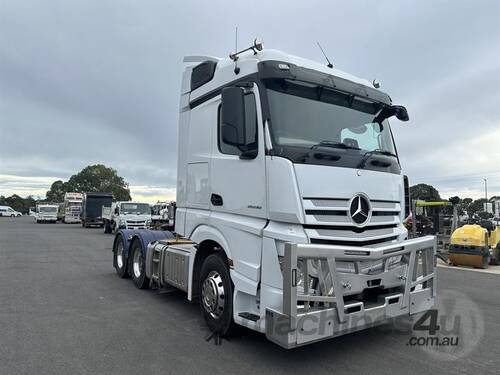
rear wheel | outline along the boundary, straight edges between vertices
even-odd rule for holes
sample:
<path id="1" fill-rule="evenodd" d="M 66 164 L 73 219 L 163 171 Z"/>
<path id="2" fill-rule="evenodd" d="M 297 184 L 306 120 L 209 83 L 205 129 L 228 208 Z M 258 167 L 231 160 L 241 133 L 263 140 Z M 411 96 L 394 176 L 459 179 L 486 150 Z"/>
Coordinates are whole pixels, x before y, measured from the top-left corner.
<path id="1" fill-rule="evenodd" d="M 206 258 L 202 266 L 199 289 L 200 291 L 200 300 L 201 312 L 207 324 L 212 331 L 222 336 L 232 334 L 236 328 L 233 319 L 233 287 L 228 268 L 225 260 L 220 254 L 212 254 Z"/>
<path id="2" fill-rule="evenodd" d="M 113 264 L 115 268 L 117 275 L 121 278 L 128 278 L 129 276 L 127 270 L 127 260 L 124 254 L 124 241 L 121 235 L 116 238 L 114 245 L 113 254 Z"/>
<path id="3" fill-rule="evenodd" d="M 110 224 L 108 220 L 105 220 L 103 227 L 104 227 L 104 233 L 108 234 L 112 232 Z"/>
<path id="4" fill-rule="evenodd" d="M 149 285 L 149 280 L 146 276 L 145 258 L 142 252 L 142 247 L 139 240 L 135 240 L 132 245 L 131 250 L 131 267 L 130 271 L 132 279 L 136 287 L 140 289 L 146 289 Z"/>

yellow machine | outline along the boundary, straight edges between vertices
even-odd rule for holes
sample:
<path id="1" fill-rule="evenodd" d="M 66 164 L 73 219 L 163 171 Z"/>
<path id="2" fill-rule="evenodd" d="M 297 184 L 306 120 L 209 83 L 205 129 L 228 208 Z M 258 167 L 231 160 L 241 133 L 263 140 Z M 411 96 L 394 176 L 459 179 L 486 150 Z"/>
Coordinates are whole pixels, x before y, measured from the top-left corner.
<path id="1" fill-rule="evenodd" d="M 455 230 L 450 238 L 449 255 L 449 262 L 453 265 L 465 265 L 483 268 L 488 268 L 488 263 L 495 264 L 500 264 L 500 227 L 496 227 L 490 222 L 484 222 L 481 226 L 476 224 L 472 225 L 465 225 Z"/>

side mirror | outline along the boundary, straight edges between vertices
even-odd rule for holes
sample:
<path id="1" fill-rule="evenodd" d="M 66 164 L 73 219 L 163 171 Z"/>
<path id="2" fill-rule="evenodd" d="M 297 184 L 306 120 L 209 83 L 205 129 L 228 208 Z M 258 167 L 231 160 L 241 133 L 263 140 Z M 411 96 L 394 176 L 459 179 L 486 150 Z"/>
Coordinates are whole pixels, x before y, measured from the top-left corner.
<path id="1" fill-rule="evenodd" d="M 244 90 L 239 87 L 227 87 L 222 90 L 221 125 L 221 133 L 223 142 L 236 147 L 246 145 L 246 130 L 245 117 Z"/>
<path id="2" fill-rule="evenodd" d="M 403 106 L 392 106 L 395 115 L 397 119 L 404 122 L 409 121 L 409 117 L 407 109 Z"/>
<path id="3" fill-rule="evenodd" d="M 119 209 L 117 206 L 114 211 L 115 216 L 116 215 L 119 215 Z"/>
<path id="4" fill-rule="evenodd" d="M 394 116 L 401 121 L 405 122 L 409 120 L 409 116 L 407 110 L 404 106 L 394 105 L 390 105 L 392 106 L 384 106 L 376 116 L 373 120 L 373 122 L 376 122 L 380 124 L 386 119 L 390 117 Z"/>

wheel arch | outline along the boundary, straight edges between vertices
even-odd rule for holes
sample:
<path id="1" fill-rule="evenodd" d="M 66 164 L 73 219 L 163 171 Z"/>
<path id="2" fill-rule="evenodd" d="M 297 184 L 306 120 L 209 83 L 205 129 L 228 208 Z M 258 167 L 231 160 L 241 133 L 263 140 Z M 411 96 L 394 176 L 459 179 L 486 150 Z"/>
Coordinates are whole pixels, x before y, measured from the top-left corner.
<path id="1" fill-rule="evenodd" d="M 190 237 L 191 240 L 197 243 L 197 250 L 193 266 L 192 279 L 192 287 L 191 298 L 195 298 L 199 296 L 199 287 L 201 268 L 205 259 L 212 254 L 216 253 L 220 253 L 223 257 L 229 269 L 232 269 L 232 259 L 230 249 L 227 241 L 220 231 L 206 225 L 200 225 L 195 229 Z"/>

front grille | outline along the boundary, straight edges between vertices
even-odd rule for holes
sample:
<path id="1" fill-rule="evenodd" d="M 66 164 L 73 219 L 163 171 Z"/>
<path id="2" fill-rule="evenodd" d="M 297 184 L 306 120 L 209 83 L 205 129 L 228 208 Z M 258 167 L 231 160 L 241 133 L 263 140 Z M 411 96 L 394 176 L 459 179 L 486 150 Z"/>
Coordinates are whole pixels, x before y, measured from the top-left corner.
<path id="1" fill-rule="evenodd" d="M 392 241 L 397 239 L 397 235 L 392 237 L 387 237 L 379 239 L 366 241 L 356 241 L 332 240 L 312 238 L 310 240 L 312 244 L 325 244 L 329 245 L 352 246 L 369 246 L 387 242 Z"/>
<path id="2" fill-rule="evenodd" d="M 303 202 L 305 211 L 305 220 L 304 229 L 311 242 L 317 244 L 325 244 L 351 246 L 368 246 L 385 243 L 397 239 L 399 234 L 398 227 L 401 222 L 401 204 L 399 201 L 377 200 L 371 200 L 370 205 L 372 210 L 370 221 L 364 226 L 360 228 L 354 225 L 349 216 L 349 205 L 350 199 L 340 198 L 304 198 Z"/>

